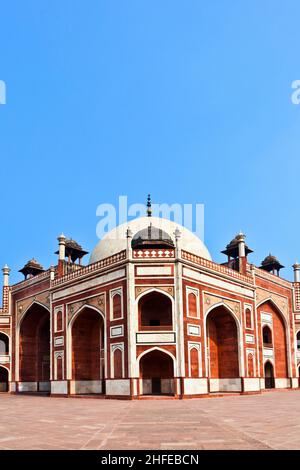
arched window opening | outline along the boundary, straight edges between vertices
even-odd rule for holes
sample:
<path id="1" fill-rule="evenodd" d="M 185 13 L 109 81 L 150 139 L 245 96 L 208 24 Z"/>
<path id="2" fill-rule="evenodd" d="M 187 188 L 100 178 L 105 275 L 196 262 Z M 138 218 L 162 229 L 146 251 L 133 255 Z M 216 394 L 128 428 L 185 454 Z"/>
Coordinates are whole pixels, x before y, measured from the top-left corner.
<path id="1" fill-rule="evenodd" d="M 252 329 L 252 325 L 251 310 L 248 308 L 247 308 L 245 313 L 246 317 L 246 328 L 251 329 Z"/>
<path id="2" fill-rule="evenodd" d="M 248 377 L 253 378 L 254 376 L 254 359 L 253 354 L 248 354 Z"/>
<path id="3" fill-rule="evenodd" d="M 297 351 L 300 351 L 300 332 L 299 330 L 296 337 L 297 341 Z"/>
<path id="4" fill-rule="evenodd" d="M 170 299 L 165 295 L 158 292 L 152 292 L 140 298 L 139 307 L 139 330 L 172 330 L 172 303 Z"/>
<path id="5" fill-rule="evenodd" d="M 56 331 L 62 331 L 63 329 L 63 321 L 62 312 L 60 311 L 56 313 Z"/>
<path id="6" fill-rule="evenodd" d="M 57 375 L 56 379 L 59 380 L 63 380 L 63 359 L 61 355 L 58 355 L 56 359 L 56 363 Z"/>
<path id="7" fill-rule="evenodd" d="M 263 328 L 263 346 L 266 347 L 272 347 L 272 334 L 271 329 L 267 326 L 265 325 Z"/>
<path id="8" fill-rule="evenodd" d="M 197 297 L 194 293 L 190 292 L 188 295 L 188 315 L 191 317 L 197 317 Z"/>
<path id="9" fill-rule="evenodd" d="M 194 346 L 190 351 L 190 374 L 192 378 L 199 378 L 200 373 L 199 356 L 199 351 Z"/>
<path id="10" fill-rule="evenodd" d="M 0 334 L 0 355 L 5 355 L 9 354 L 9 340 L 7 336 L 5 334 L 1 333 Z"/>
<path id="11" fill-rule="evenodd" d="M 122 351 L 118 348 L 114 350 L 113 357 L 113 366 L 114 364 L 113 373 L 113 378 L 118 379 L 122 378 L 123 374 L 122 372 L 123 368 L 122 364 L 123 360 L 123 355 Z"/>
<path id="12" fill-rule="evenodd" d="M 115 294 L 112 301 L 113 303 L 113 319 L 118 319 L 122 318 L 122 314 L 121 295 L 119 294 Z"/>

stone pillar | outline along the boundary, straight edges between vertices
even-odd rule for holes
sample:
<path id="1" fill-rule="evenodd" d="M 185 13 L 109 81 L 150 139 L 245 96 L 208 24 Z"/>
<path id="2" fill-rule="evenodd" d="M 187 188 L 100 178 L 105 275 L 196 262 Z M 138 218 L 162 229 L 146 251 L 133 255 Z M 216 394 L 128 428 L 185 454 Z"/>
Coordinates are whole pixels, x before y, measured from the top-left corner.
<path id="1" fill-rule="evenodd" d="M 239 260 L 239 272 L 243 274 L 247 273 L 246 272 L 246 262 L 247 262 L 245 250 L 245 235 L 241 232 L 240 232 L 237 237 L 238 242 Z"/>
<path id="2" fill-rule="evenodd" d="M 55 278 L 55 268 L 52 264 L 50 267 L 50 279 L 52 282 Z"/>
<path id="3" fill-rule="evenodd" d="M 136 396 L 139 392 L 139 374 L 137 369 L 136 348 L 136 333 L 138 326 L 138 321 L 135 310 L 135 286 L 134 263 L 132 255 L 132 250 L 131 243 L 133 234 L 129 226 L 126 233 L 127 241 L 127 282 L 127 324 L 128 338 L 127 342 L 128 348 L 128 375 L 131 385 L 131 390 L 130 392 L 131 396 Z"/>
<path id="4" fill-rule="evenodd" d="M 6 314 L 9 310 L 9 275 L 11 270 L 10 269 L 6 264 L 2 269 L 3 275 L 3 287 L 2 304 L 3 312 L 6 312 Z"/>
<path id="5" fill-rule="evenodd" d="M 7 265 L 7 264 L 2 268 L 3 276 L 3 287 L 8 287 L 9 285 L 9 275 L 11 270 Z"/>
<path id="6" fill-rule="evenodd" d="M 56 239 L 58 239 L 59 245 L 59 259 L 60 261 L 65 259 L 65 242 L 66 238 L 63 233 Z"/>
<path id="7" fill-rule="evenodd" d="M 292 267 L 293 267 L 294 273 L 294 282 L 300 282 L 300 265 L 297 261 Z"/>
<path id="8" fill-rule="evenodd" d="M 175 374 L 175 378 L 177 381 L 177 383 L 180 387 L 180 391 L 177 386 L 177 393 L 181 399 L 184 392 L 184 378 L 186 374 L 185 365 L 184 336 L 183 309 L 182 286 L 182 274 L 181 251 L 180 244 L 181 232 L 177 227 L 174 233 L 176 245 L 175 254 L 175 279 L 174 277 L 175 285 L 175 298 L 174 307 L 175 311 L 174 320 L 174 325 L 173 327 L 176 332 L 176 348 L 177 370 Z"/>
<path id="9" fill-rule="evenodd" d="M 66 238 L 63 233 L 56 239 L 58 239 L 59 245 L 58 267 L 58 277 L 60 277 L 64 275 L 64 269 L 65 251 L 65 244 Z"/>
<path id="10" fill-rule="evenodd" d="M 127 242 L 127 257 L 128 259 L 132 259 L 132 245 L 131 247 L 132 238 L 133 234 L 130 228 L 128 227 L 126 232 Z"/>
<path id="11" fill-rule="evenodd" d="M 181 256 L 181 252 L 180 243 L 181 233 L 178 227 L 177 227 L 174 232 L 175 240 L 176 252 L 175 256 L 176 258 L 180 258 Z"/>

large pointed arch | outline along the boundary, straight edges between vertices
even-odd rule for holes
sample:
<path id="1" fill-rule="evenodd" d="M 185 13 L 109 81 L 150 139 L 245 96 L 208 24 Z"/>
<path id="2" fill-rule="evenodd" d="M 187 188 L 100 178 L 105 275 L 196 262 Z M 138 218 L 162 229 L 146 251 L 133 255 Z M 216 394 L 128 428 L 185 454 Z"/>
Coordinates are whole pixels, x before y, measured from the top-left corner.
<path id="1" fill-rule="evenodd" d="M 1 364 L 0 367 L 0 392 L 8 392 L 9 390 L 10 375 L 10 371 L 5 365 Z"/>
<path id="2" fill-rule="evenodd" d="M 50 391 L 50 312 L 48 307 L 38 301 L 34 300 L 26 309 L 23 313 L 19 321 L 17 329 L 17 352 L 16 356 L 17 370 L 17 379 L 20 383 L 19 391 Z"/>
<path id="3" fill-rule="evenodd" d="M 5 352 L 2 354 L 10 354 L 11 349 L 10 345 L 11 339 L 9 335 L 5 332 L 1 330 L 0 333 L 0 342 L 1 340 L 5 343 Z M 3 340 L 1 338 L 2 335 L 4 337 Z M 1 353 L 1 347 L 0 349 L 0 355 Z"/>
<path id="4" fill-rule="evenodd" d="M 239 319 L 234 311 L 228 304 L 222 301 L 216 303 L 209 307 L 205 313 L 204 320 L 204 331 L 205 351 L 208 351 L 209 346 L 208 341 L 207 320 L 210 314 L 219 308 L 222 308 L 228 312 L 228 313 L 233 319 L 236 325 L 237 333 L 238 358 L 239 370 L 238 377 L 244 376 L 244 355 L 243 336 L 241 332 L 241 324 Z M 206 353 L 205 364 L 207 376 L 209 376 L 209 361 Z"/>
<path id="5" fill-rule="evenodd" d="M 85 309 L 88 308 L 92 310 L 94 310 L 98 313 L 99 313 L 103 320 L 103 321 L 105 320 L 105 316 L 103 312 L 95 306 L 87 304 L 84 304 L 77 310 L 70 320 L 68 326 L 68 328 L 70 328 L 78 315 Z"/>
<path id="6" fill-rule="evenodd" d="M 205 317 L 205 343 L 206 351 L 210 351 L 206 358 L 206 370 L 209 377 L 217 379 L 238 379 L 244 375 L 243 350 L 243 345 L 241 331 L 240 322 L 235 313 L 225 302 L 218 302 L 210 307 L 207 311 Z M 227 348 L 226 353 L 221 352 Z M 225 329 L 224 325 L 227 325 Z"/>
<path id="7" fill-rule="evenodd" d="M 50 310 L 48 306 L 37 300 L 33 300 L 24 310 L 19 318 L 18 322 L 18 326 L 20 329 L 21 324 L 27 313 L 30 309 L 36 305 L 37 306 L 39 306 L 45 309 L 49 312 L 49 316 L 50 314 Z"/>
<path id="8" fill-rule="evenodd" d="M 236 323 L 238 328 L 240 328 L 240 321 L 233 309 L 226 303 L 222 301 L 219 302 L 214 304 L 206 310 L 205 314 L 205 318 L 207 317 L 210 312 L 219 307 L 224 307 L 233 317 Z"/>
<path id="9" fill-rule="evenodd" d="M 264 306 L 271 307 L 272 314 L 276 313 L 275 314 L 275 320 L 279 320 L 275 326 L 273 320 L 273 339 L 274 343 L 273 346 L 275 354 L 276 372 L 276 378 L 286 378 L 291 376 L 291 350 L 290 331 L 290 327 L 286 317 L 284 313 L 277 303 L 273 298 L 269 297 L 264 299 L 257 304 L 257 311 L 261 315 Z M 278 360 L 276 360 L 276 351 L 282 350 L 284 348 L 286 354 L 280 356 L 285 358 L 285 364 L 283 365 L 278 364 Z M 283 341 L 279 341 L 280 336 L 280 331 L 281 333 L 283 328 L 283 332 L 281 335 L 283 337 Z M 282 324 L 282 329 L 280 325 L 280 324 Z M 286 372 L 283 370 L 286 369 Z M 262 329 L 261 332 L 262 335 Z"/>
<path id="10" fill-rule="evenodd" d="M 78 394 L 103 393 L 104 389 L 104 380 L 106 376 L 106 330 L 105 317 L 101 310 L 92 305 L 83 304 L 76 312 L 69 322 L 67 329 L 67 376 L 71 383 L 71 393 Z"/>
<path id="11" fill-rule="evenodd" d="M 289 324 L 288 323 L 285 315 L 281 308 L 278 305 L 273 298 L 269 297 L 268 297 L 258 303 L 256 306 L 257 309 L 263 305 L 267 303 L 269 303 L 273 305 L 273 306 L 278 312 L 281 316 L 283 321 L 284 321 L 286 328 L 289 328 Z"/>

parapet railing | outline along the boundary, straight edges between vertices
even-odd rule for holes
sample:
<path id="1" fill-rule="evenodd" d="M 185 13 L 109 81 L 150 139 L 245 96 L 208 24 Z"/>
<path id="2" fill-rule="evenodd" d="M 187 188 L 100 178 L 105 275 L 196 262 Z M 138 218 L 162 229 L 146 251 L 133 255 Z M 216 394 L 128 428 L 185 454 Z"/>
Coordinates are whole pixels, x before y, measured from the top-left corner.
<path id="1" fill-rule="evenodd" d="M 64 275 L 70 274 L 71 273 L 76 272 L 80 270 L 85 267 L 79 264 L 72 263 L 70 262 L 64 261 Z"/>
<path id="2" fill-rule="evenodd" d="M 249 283 L 253 283 L 253 279 L 251 275 L 245 275 L 238 272 L 223 265 L 214 262 L 193 254 L 183 250 L 182 249 L 181 254 L 182 259 L 189 261 L 219 273 L 221 273 L 236 279 Z"/>
<path id="3" fill-rule="evenodd" d="M 174 258 L 175 256 L 175 250 L 173 249 L 139 249 L 141 250 L 135 249 L 137 250 L 133 250 L 133 258 L 135 259 L 139 259 L 144 258 L 142 259 L 149 258 Z"/>
<path id="4" fill-rule="evenodd" d="M 88 265 L 71 273 L 65 275 L 57 278 L 52 281 L 52 286 L 54 287 L 62 284 L 69 281 L 86 275 L 94 272 L 103 268 L 117 263 L 125 259 L 126 259 L 126 249 L 120 252 L 104 259 Z"/>
<path id="5" fill-rule="evenodd" d="M 268 272 L 262 269 L 255 267 L 255 275 L 259 277 L 263 278 L 272 282 L 278 283 L 279 284 L 288 288 L 290 288 L 292 287 L 291 282 L 288 281 L 274 274 Z"/>
<path id="6" fill-rule="evenodd" d="M 14 291 L 24 287 L 27 287 L 42 281 L 48 278 L 49 277 L 50 279 L 50 275 L 51 269 L 49 269 L 37 275 L 19 282 L 11 286 L 11 290 Z"/>

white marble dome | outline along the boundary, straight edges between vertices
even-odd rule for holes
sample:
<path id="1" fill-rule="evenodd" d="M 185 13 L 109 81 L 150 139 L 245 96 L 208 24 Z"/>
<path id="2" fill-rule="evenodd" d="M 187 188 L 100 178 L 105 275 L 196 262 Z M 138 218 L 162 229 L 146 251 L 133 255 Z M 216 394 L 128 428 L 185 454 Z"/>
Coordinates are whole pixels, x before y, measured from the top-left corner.
<path id="1" fill-rule="evenodd" d="M 181 231 L 180 244 L 182 249 L 211 261 L 211 256 L 208 250 L 202 241 L 193 233 L 184 227 L 174 222 L 167 219 L 155 217 L 141 217 L 123 224 L 112 230 L 100 240 L 92 252 L 90 258 L 89 263 L 91 264 L 101 260 L 119 252 L 127 248 L 127 239 L 126 234 L 128 227 L 131 231 L 133 236 L 139 231 L 148 227 L 151 221 L 152 226 L 162 230 L 168 234 L 175 244 L 175 238 L 174 233 L 177 227 Z"/>

